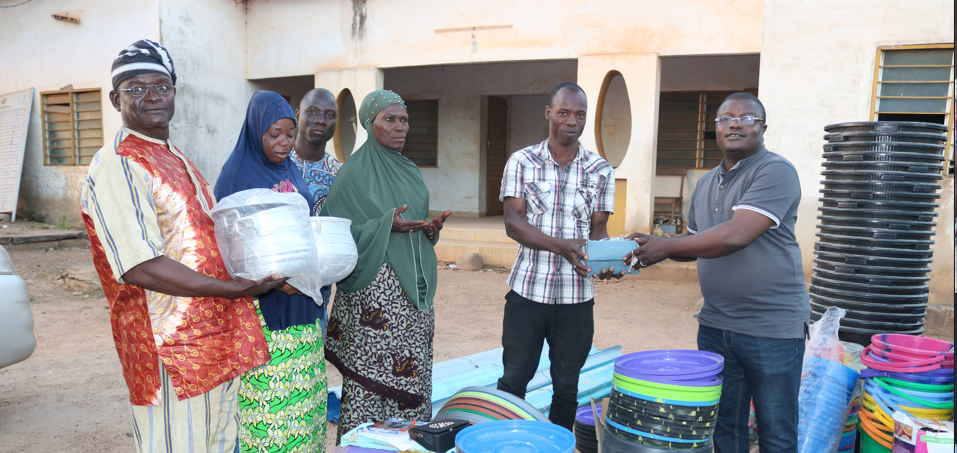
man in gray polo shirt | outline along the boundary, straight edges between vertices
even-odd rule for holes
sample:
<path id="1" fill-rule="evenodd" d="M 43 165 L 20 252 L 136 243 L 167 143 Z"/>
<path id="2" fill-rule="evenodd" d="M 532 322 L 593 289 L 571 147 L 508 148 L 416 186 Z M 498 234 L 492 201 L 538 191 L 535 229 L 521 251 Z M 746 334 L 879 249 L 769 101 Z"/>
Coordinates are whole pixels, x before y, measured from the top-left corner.
<path id="1" fill-rule="evenodd" d="M 761 101 L 747 93 L 735 93 L 726 98 L 717 112 L 717 141 L 725 159 L 700 179 L 693 194 L 688 221 L 688 233 L 670 238 L 633 234 L 640 247 L 633 252 L 639 266 L 646 267 L 665 259 L 685 260 L 698 259 L 698 274 L 705 301 L 699 315 L 698 348 L 724 356 L 723 387 L 714 441 L 715 453 L 748 452 L 749 403 L 753 397 L 762 452 L 789 453 L 798 451 L 798 395 L 809 312 L 809 301 L 804 282 L 801 254 L 794 232 L 801 192 L 797 173 L 791 162 L 765 149 L 766 113 Z"/>

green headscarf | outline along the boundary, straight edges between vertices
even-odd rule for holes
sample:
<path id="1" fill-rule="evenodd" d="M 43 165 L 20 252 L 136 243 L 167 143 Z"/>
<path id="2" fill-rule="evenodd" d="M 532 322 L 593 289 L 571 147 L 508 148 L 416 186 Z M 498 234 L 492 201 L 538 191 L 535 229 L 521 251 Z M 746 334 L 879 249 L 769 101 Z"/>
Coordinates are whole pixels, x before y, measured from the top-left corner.
<path id="1" fill-rule="evenodd" d="M 369 135 L 366 141 L 341 167 L 327 197 L 321 215 L 352 219 L 352 231 L 358 250 L 359 260 L 354 271 L 345 279 L 337 283 L 337 289 L 348 292 L 360 291 L 375 280 L 383 262 L 388 263 L 396 274 L 404 291 L 418 309 L 425 310 L 432 306 L 437 280 L 437 261 L 433 246 L 439 235 L 430 240 L 421 231 L 410 233 L 391 233 L 394 210 L 408 204 L 408 209 L 400 216 L 407 220 L 429 220 L 429 194 L 418 167 L 399 151 L 386 148 L 375 138 L 372 123 L 379 112 L 387 106 L 393 104 L 405 105 L 401 97 L 390 91 L 379 90 L 371 93 L 364 98 L 357 116 Z"/>

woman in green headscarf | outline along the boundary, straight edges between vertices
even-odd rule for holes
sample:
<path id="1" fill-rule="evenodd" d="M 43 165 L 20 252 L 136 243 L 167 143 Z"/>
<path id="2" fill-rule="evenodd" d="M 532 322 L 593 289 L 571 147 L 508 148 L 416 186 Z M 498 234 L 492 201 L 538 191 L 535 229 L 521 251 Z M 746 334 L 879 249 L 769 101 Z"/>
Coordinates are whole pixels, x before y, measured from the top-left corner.
<path id="1" fill-rule="evenodd" d="M 433 247 L 450 212 L 428 223 L 429 194 L 417 166 L 401 154 L 408 131 L 408 115 L 402 98 L 389 91 L 376 91 L 365 97 L 357 114 L 370 137 L 341 167 L 328 195 L 321 215 L 350 218 L 360 259 L 353 273 L 338 283 L 327 332 L 326 357 L 343 375 L 342 403 L 338 429 L 339 436 L 364 422 L 377 422 L 392 418 L 427 420 L 431 418 L 431 381 L 434 322 L 433 299 L 436 287 L 437 261 Z"/>

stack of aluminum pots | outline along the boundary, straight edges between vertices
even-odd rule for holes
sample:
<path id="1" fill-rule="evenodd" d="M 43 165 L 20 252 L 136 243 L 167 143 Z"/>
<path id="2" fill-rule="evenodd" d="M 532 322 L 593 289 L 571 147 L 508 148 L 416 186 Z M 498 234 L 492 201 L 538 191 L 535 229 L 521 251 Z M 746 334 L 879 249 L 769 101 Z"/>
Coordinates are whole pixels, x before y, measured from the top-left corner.
<path id="1" fill-rule="evenodd" d="M 928 301 L 932 245 L 942 176 L 947 127 L 939 124 L 906 122 L 861 122 L 835 124 L 825 127 L 827 143 L 824 147 L 824 176 L 814 264 L 810 293 L 812 321 L 817 321 L 830 305 L 843 308 L 847 313 L 841 324 L 840 339 L 868 346 L 874 333 L 922 334 Z"/>

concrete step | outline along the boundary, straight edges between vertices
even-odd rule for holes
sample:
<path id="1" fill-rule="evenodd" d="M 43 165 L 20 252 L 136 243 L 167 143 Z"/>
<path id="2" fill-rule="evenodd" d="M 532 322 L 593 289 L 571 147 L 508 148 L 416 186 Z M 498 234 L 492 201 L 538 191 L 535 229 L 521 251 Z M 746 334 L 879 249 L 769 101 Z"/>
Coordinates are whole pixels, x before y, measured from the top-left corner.
<path id="1" fill-rule="evenodd" d="M 2 246 L 7 250 L 42 250 L 50 248 L 67 248 L 72 247 L 81 248 L 90 247 L 89 239 L 85 230 L 68 230 L 64 231 L 56 230 L 39 230 L 37 231 L 29 231 L 25 233 L 9 234 L 0 233 L 0 246 Z"/>
<path id="2" fill-rule="evenodd" d="M 472 253 L 477 253 L 481 255 L 484 264 L 488 264 L 510 266 L 514 264 L 515 259 L 518 249 L 518 244 L 514 242 L 497 242 L 451 239 L 447 237 L 446 232 L 448 230 L 443 230 L 442 235 L 435 249 L 438 260 L 454 262 L 457 256 Z"/>
<path id="3" fill-rule="evenodd" d="M 12 235 L 0 233 L 0 244 L 6 245 L 9 244 L 22 244 L 36 242 L 54 242 L 63 240 L 78 239 L 88 239 L 87 234 L 84 230 L 39 230 L 35 231 L 30 231 L 26 233 Z"/>
<path id="4" fill-rule="evenodd" d="M 447 227 L 442 230 L 441 236 L 441 240 L 451 240 L 466 241 L 487 242 L 510 243 L 515 243 L 515 241 L 508 237 L 504 229 L 487 229 L 457 228 Z"/>

